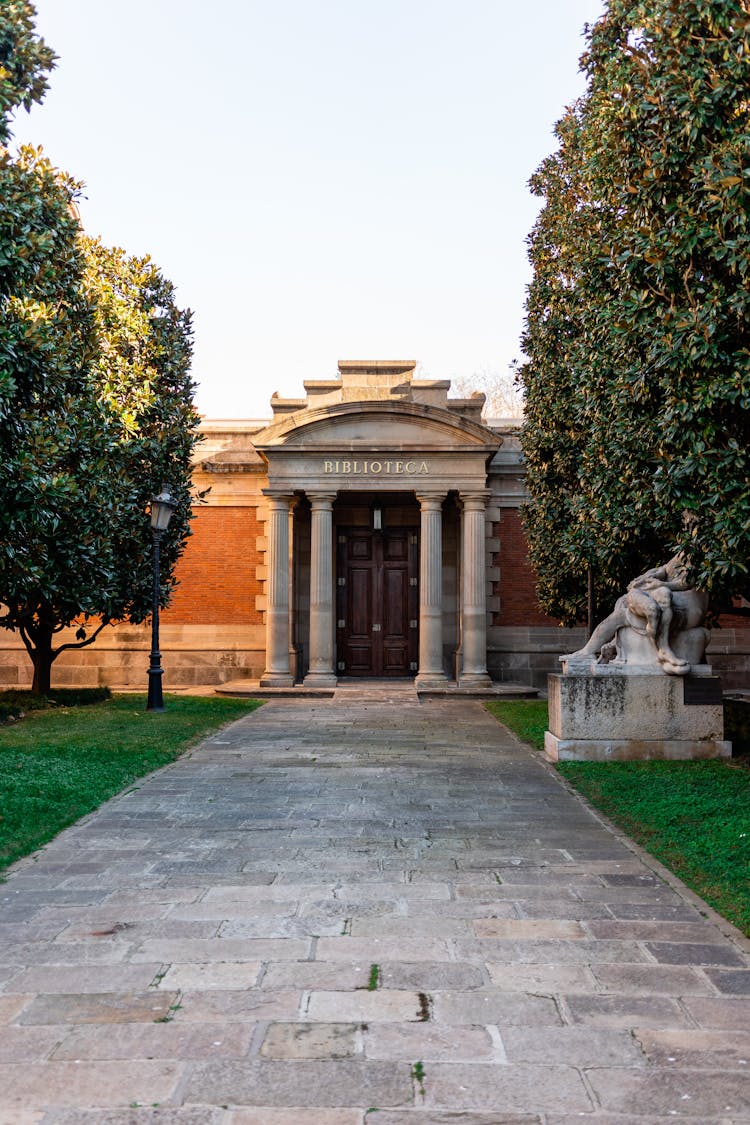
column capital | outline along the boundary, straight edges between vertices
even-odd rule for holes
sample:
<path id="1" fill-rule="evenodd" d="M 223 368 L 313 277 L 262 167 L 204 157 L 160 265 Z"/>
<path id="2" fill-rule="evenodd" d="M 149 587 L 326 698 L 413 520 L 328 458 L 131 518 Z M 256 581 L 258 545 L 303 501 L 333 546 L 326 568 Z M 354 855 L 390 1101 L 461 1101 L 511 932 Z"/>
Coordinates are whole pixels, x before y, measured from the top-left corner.
<path id="1" fill-rule="evenodd" d="M 270 504 L 274 504 L 288 509 L 291 503 L 295 498 L 294 494 L 288 491 L 279 489 L 268 488 L 260 490 Z"/>
<path id="2" fill-rule="evenodd" d="M 486 509 L 491 493 L 489 489 L 479 489 L 475 490 L 460 491 L 459 496 L 460 501 L 466 510 L 482 511 Z"/>
<path id="3" fill-rule="evenodd" d="M 420 504 L 422 511 L 441 511 L 443 502 L 447 496 L 447 492 L 435 493 L 414 492 Z"/>
<path id="4" fill-rule="evenodd" d="M 336 491 L 319 491 L 305 490 L 305 494 L 311 502 L 313 509 L 323 510 L 330 509 L 338 494 Z"/>

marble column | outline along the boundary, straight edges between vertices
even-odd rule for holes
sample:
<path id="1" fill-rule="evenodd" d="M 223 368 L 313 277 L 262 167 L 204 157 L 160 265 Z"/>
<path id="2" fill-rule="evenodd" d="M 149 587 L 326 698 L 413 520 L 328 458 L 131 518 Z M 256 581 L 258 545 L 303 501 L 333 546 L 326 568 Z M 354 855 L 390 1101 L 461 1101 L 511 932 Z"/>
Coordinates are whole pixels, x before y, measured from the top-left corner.
<path id="1" fill-rule="evenodd" d="M 305 686 L 318 687 L 336 686 L 337 678 L 333 665 L 334 657 L 333 529 L 333 518 L 332 507 L 337 493 L 331 492 L 308 492 L 312 508 L 311 539 L 310 615 L 309 669 L 304 681 Z"/>
<path id="2" fill-rule="evenodd" d="M 492 682 L 487 670 L 486 552 L 485 517 L 488 493 L 483 491 L 460 494 L 463 507 L 461 577 L 461 649 L 462 659 L 459 683 L 463 686 L 491 686 Z"/>
<path id="3" fill-rule="evenodd" d="M 261 687 L 290 687 L 294 681 L 290 666 L 289 638 L 290 634 L 289 594 L 290 582 L 289 555 L 289 517 L 292 495 L 264 490 L 268 506 L 268 516 L 266 526 L 267 551 L 266 556 L 267 573 L 266 590 L 266 667 L 260 682 Z"/>
<path id="4" fill-rule="evenodd" d="M 416 682 L 417 688 L 443 685 L 447 678 L 443 669 L 443 602 L 442 579 L 442 504 L 445 494 L 426 494 L 417 496 L 421 507 L 420 578 L 419 651 L 419 666 Z"/>

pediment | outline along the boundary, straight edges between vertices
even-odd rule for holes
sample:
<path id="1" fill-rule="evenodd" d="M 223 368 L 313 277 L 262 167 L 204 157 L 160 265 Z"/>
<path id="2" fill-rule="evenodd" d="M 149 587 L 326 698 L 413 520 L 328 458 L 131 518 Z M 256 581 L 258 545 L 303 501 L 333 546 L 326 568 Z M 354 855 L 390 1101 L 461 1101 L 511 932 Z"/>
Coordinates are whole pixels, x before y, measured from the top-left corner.
<path id="1" fill-rule="evenodd" d="M 294 449 L 414 449 L 447 451 L 453 449 L 493 452 L 499 448 L 502 440 L 495 432 L 450 410 L 413 403 L 372 401 L 341 403 L 313 410 L 301 410 L 255 435 L 254 442 L 256 449 L 268 451 L 282 447 L 290 451 Z"/>

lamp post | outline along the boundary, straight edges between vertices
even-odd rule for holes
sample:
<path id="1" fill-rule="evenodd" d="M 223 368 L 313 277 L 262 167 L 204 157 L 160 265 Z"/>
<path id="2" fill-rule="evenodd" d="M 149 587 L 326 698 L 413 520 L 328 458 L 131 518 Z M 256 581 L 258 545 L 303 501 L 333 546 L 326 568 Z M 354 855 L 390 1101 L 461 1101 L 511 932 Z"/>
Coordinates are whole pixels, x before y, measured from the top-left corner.
<path id="1" fill-rule="evenodd" d="M 177 506 L 177 502 L 170 492 L 168 485 L 162 484 L 160 495 L 151 498 L 150 520 L 153 542 L 153 595 L 152 618 L 152 640 L 148 678 L 148 692 L 147 711 L 161 712 L 165 710 L 163 702 L 161 656 L 159 649 L 159 589 L 160 543 L 164 533 L 167 529 L 172 515 Z"/>

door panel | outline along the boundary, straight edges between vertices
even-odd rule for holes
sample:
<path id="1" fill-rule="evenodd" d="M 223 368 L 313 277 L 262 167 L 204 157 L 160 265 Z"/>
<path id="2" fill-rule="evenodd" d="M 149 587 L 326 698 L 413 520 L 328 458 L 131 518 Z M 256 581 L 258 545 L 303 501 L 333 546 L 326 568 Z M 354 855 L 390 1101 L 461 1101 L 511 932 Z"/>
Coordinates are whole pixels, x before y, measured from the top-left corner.
<path id="1" fill-rule="evenodd" d="M 418 616 L 418 594 L 417 583 L 418 553 L 416 529 L 401 528 L 380 532 L 360 529 L 342 530 L 338 533 L 337 668 L 339 674 L 379 677 L 410 675 L 416 670 L 418 639 L 416 620 Z"/>

